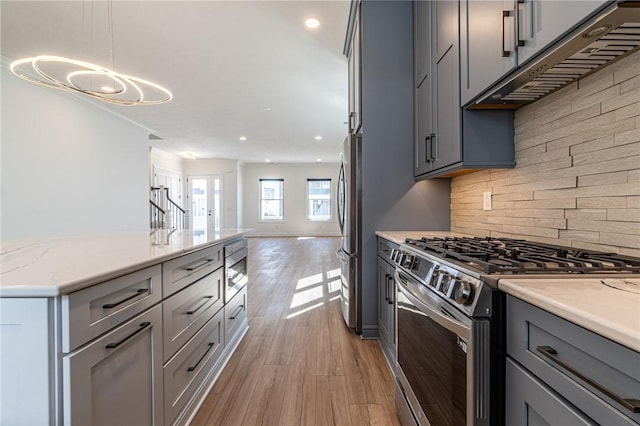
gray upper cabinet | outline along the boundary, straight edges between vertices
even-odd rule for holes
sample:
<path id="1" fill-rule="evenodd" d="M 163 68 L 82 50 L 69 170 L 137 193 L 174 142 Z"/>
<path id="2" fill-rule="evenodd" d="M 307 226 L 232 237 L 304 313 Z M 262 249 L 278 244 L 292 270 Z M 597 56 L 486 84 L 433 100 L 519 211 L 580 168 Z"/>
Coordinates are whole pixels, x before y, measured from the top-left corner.
<path id="1" fill-rule="evenodd" d="M 572 1 L 552 0 L 520 0 L 502 1 L 480 0 L 460 0 L 461 72 L 461 105 L 467 105 L 505 77 L 566 34 L 574 27 L 610 1 L 598 0 L 576 0 Z"/>
<path id="2" fill-rule="evenodd" d="M 353 2 L 352 6 L 354 9 L 355 18 L 352 22 L 352 24 L 345 48 L 345 53 L 348 58 L 348 71 L 349 75 L 348 82 L 349 86 L 348 90 L 349 96 L 349 114 L 348 119 L 349 133 L 354 133 L 359 132 L 362 124 L 361 109 L 361 47 L 359 2 Z"/>
<path id="3" fill-rule="evenodd" d="M 461 100 L 462 106 L 466 104 L 516 67 L 515 28 L 515 1 L 460 0 L 461 70 Z"/>
<path id="4" fill-rule="evenodd" d="M 517 0 L 518 8 L 516 15 L 518 19 L 517 27 L 518 65 L 522 64 L 535 55 L 559 37 L 568 31 L 603 5 L 611 2 L 600 0 L 576 0 L 572 1 L 554 0 Z"/>
<path id="5" fill-rule="evenodd" d="M 454 176 L 465 171 L 493 167 L 514 167 L 513 123 L 513 113 L 508 111 L 472 111 L 462 110 L 460 101 L 461 79 L 460 72 L 459 3 L 455 1 L 414 1 L 414 51 L 416 79 L 415 109 L 414 174 L 416 179 Z"/>

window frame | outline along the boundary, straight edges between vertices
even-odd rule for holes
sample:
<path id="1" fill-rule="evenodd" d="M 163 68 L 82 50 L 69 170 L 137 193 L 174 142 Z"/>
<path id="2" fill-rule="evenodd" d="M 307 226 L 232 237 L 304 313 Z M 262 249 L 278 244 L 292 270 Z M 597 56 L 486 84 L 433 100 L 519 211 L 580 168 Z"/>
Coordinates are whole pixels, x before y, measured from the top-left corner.
<path id="1" fill-rule="evenodd" d="M 333 182 L 331 178 L 306 178 L 306 195 L 305 199 L 306 207 L 305 206 L 306 214 L 306 220 L 312 222 L 329 222 L 333 220 L 333 208 L 332 204 L 333 194 Z M 309 191 L 309 183 L 318 181 L 329 181 L 329 195 L 328 199 L 329 205 L 329 214 L 328 218 L 312 218 L 310 210 L 310 201 L 317 199 L 318 200 L 325 200 L 323 197 L 322 199 L 316 198 L 311 198 Z"/>
<path id="2" fill-rule="evenodd" d="M 265 223 L 284 222 L 285 219 L 284 202 L 285 191 L 284 186 L 284 178 L 259 178 L 258 199 L 259 207 L 258 211 L 259 215 L 258 222 Z M 272 219 L 264 218 L 263 213 L 263 201 L 274 201 L 279 199 L 280 203 L 280 209 L 281 217 Z M 280 182 L 281 186 L 281 198 L 263 198 L 263 190 L 262 183 L 265 182 Z"/>

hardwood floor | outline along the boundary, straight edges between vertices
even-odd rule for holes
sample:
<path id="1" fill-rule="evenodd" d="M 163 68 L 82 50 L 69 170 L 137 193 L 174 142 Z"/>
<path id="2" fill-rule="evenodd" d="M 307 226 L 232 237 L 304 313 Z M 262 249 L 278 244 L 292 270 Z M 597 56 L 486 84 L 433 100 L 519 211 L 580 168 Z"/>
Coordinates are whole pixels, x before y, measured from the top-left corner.
<path id="1" fill-rule="evenodd" d="M 376 340 L 362 340 L 346 327 L 341 317 L 339 295 L 339 263 L 335 255 L 341 241 L 336 238 L 249 238 L 249 274 L 248 303 L 249 331 L 222 373 L 194 419 L 191 425 L 255 425 L 278 426 L 301 425 L 399 425 L 393 399 L 393 380 Z"/>

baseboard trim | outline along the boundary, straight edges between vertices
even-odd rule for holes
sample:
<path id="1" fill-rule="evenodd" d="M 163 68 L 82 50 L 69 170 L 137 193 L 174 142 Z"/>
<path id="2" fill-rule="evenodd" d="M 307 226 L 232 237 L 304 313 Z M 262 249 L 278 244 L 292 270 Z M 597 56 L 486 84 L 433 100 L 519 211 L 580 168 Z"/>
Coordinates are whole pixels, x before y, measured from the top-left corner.
<path id="1" fill-rule="evenodd" d="M 379 334 L 378 327 L 376 326 L 363 326 L 362 332 L 361 335 L 361 339 L 365 340 L 374 339 L 378 339 Z"/>

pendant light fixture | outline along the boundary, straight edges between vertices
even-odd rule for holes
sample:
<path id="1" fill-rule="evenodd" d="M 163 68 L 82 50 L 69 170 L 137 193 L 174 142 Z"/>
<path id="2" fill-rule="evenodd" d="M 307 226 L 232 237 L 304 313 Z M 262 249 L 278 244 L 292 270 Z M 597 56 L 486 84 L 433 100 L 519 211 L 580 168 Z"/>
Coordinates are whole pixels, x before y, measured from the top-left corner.
<path id="1" fill-rule="evenodd" d="M 10 64 L 10 69 L 13 74 L 27 81 L 48 87 L 80 93 L 114 104 L 127 106 L 134 105 L 147 105 L 165 103 L 172 99 L 172 93 L 164 87 L 146 80 L 117 72 L 112 69 L 91 63 L 53 55 L 40 55 L 17 60 Z M 111 68 L 113 68 L 113 38 L 112 1 L 108 0 L 107 5 L 108 9 L 109 49 Z M 84 1 L 83 3 L 83 26 L 84 24 Z"/>

